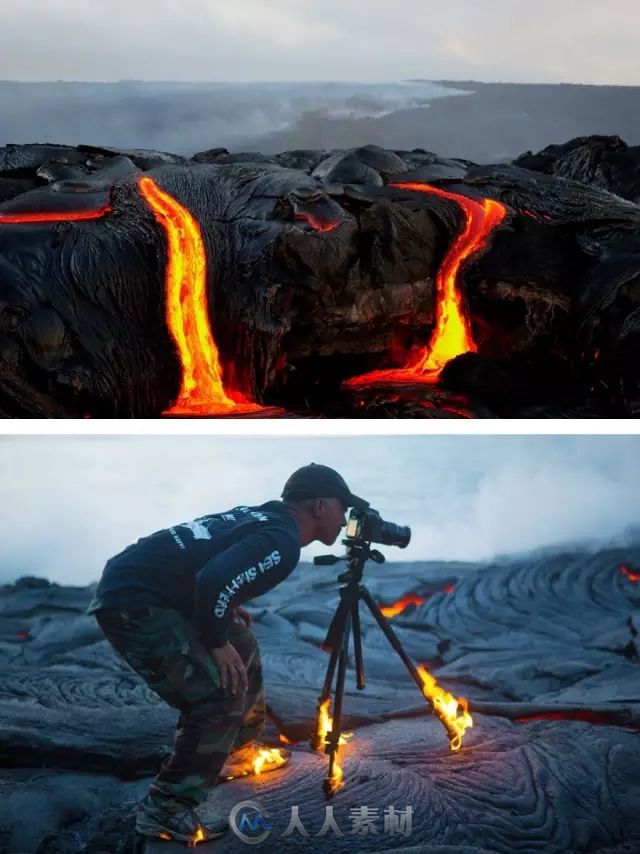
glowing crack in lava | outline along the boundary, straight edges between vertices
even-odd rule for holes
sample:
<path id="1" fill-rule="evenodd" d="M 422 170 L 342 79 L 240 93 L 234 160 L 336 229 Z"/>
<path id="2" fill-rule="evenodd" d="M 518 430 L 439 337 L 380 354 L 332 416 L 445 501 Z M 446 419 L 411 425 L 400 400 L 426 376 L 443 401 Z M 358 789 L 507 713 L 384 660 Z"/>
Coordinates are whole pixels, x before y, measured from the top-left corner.
<path id="1" fill-rule="evenodd" d="M 408 595 L 386 606 L 380 606 L 380 610 L 385 617 L 392 618 L 399 615 L 411 605 L 420 606 L 426 602 L 429 596 L 423 597 L 416 594 L 408 594 Z M 449 593 L 454 590 L 455 585 L 451 583 L 442 588 L 442 592 Z"/>
<path id="2" fill-rule="evenodd" d="M 294 220 L 299 221 L 303 221 L 305 222 L 317 231 L 325 233 L 332 231 L 341 224 L 341 220 L 323 222 L 320 218 L 315 217 L 310 214 L 300 212 L 295 215 Z"/>
<path id="3" fill-rule="evenodd" d="M 451 749 L 456 752 L 461 746 L 465 730 L 473 725 L 473 720 L 468 711 L 468 701 L 464 698 L 455 698 L 450 694 L 439 687 L 435 679 L 426 669 L 423 665 L 418 665 L 417 670 L 423 683 L 423 695 L 430 700 L 436 714 L 447 730 L 449 737 Z M 462 710 L 459 715 L 458 709 Z"/>
<path id="4" fill-rule="evenodd" d="M 436 291 L 435 330 L 427 347 L 401 369 L 378 370 L 346 380 L 344 384 L 346 388 L 360 388 L 379 383 L 437 383 L 443 368 L 450 360 L 464 353 L 478 351 L 473 338 L 469 319 L 464 310 L 461 291 L 458 285 L 459 272 L 462 265 L 473 254 L 486 247 L 491 234 L 504 219 L 507 213 L 506 207 L 497 201 L 485 198 L 481 202 L 423 183 L 401 182 L 388 185 L 397 188 L 433 194 L 455 202 L 462 208 L 466 223 L 447 253 L 436 277 Z"/>
<path id="5" fill-rule="evenodd" d="M 426 598 L 414 594 L 410 594 L 402 598 L 387 606 L 381 606 L 380 609 L 383 615 L 388 618 L 393 618 L 401 613 L 410 605 L 420 606 L 426 602 Z"/>
<path id="6" fill-rule="evenodd" d="M 97 209 L 85 211 L 53 212 L 33 212 L 17 213 L 13 214 L 0 212 L 0 224 L 11 223 L 15 224 L 38 223 L 64 221 L 72 222 L 75 221 L 94 220 L 102 217 L 113 210 L 108 204 Z"/>
<path id="7" fill-rule="evenodd" d="M 640 572 L 633 572 L 625 563 L 619 566 L 619 571 L 628 579 L 633 582 L 640 582 Z"/>
<path id="8" fill-rule="evenodd" d="M 152 210 L 156 220 L 165 229 L 168 245 L 168 257 L 166 275 L 166 318 L 168 327 L 177 347 L 182 366 L 182 382 L 177 401 L 162 414 L 169 415 L 197 415 L 242 414 L 260 411 L 262 407 L 250 401 L 238 390 L 225 388 L 218 349 L 213 338 L 209 318 L 206 289 L 206 255 L 200 227 L 194 217 L 170 195 L 159 188 L 150 177 L 142 177 L 139 182 L 140 191 Z"/>

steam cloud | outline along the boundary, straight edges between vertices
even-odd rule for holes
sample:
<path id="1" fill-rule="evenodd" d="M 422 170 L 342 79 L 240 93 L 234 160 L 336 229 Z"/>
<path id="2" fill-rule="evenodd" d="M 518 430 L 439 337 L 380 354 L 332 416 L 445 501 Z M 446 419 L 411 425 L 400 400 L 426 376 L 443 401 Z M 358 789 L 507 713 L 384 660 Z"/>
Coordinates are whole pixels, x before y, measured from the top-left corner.
<path id="1" fill-rule="evenodd" d="M 84 585 L 98 579 L 106 559 L 135 540 L 161 528 L 239 504 L 255 504 L 277 497 L 290 471 L 311 461 L 329 464 L 342 472 L 353 491 L 364 497 L 390 521 L 410 525 L 414 534 L 407 550 L 383 549 L 390 560 L 479 560 L 566 542 L 586 541 L 593 544 L 638 533 L 637 486 L 640 476 L 640 436 L 456 436 L 324 438 L 126 437 L 33 437 L 4 437 L 0 442 L 0 500 L 3 510 L 4 529 L 0 582 L 8 583 L 25 574 L 36 574 L 60 583 Z M 303 560 L 329 549 L 316 544 L 303 550 Z"/>

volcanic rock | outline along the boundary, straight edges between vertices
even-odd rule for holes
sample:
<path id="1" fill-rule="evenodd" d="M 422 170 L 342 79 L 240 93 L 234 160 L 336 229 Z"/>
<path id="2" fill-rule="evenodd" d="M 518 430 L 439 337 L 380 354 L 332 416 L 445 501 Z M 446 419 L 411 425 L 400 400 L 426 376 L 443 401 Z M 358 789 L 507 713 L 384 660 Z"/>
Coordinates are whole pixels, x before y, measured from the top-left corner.
<path id="1" fill-rule="evenodd" d="M 539 415 L 631 416 L 640 411 L 640 207 L 610 190 L 635 198 L 636 152 L 613 138 L 590 137 L 520 158 L 514 165 L 478 166 L 468 161 L 442 158 L 423 150 L 392 152 L 372 146 L 333 152 L 294 151 L 272 156 L 212 149 L 186 159 L 162 152 L 45 145 L 9 146 L 0 150 L 0 416 L 155 417 L 172 409 L 197 343 L 192 321 L 169 319 L 171 270 L 185 268 L 187 279 L 172 286 L 177 305 L 196 299 L 194 279 L 202 278 L 204 320 L 215 344 L 201 345 L 207 360 L 217 346 L 224 390 L 231 398 L 304 415 L 477 416 L 523 417 L 536 408 Z M 442 385 L 394 382 L 349 389 L 341 383 L 361 373 L 404 367 L 432 342 L 443 299 L 434 286 L 444 259 L 465 248 L 463 200 L 504 205 L 503 220 L 484 234 L 456 277 L 463 315 L 468 318 L 473 343 L 451 356 L 468 354 Z M 184 257 L 189 241 L 171 243 L 167 229 L 176 207 L 200 229 L 206 267 Z M 160 214 L 141 190 L 144 177 L 167 199 Z M 206 398 L 195 414 L 225 414 Z M 493 392 L 494 375 L 505 377 L 499 396 Z M 446 392 L 458 397 L 447 405 Z"/>
<path id="2" fill-rule="evenodd" d="M 468 699 L 473 721 L 458 752 L 451 752 L 446 733 L 366 609 L 361 610 L 366 689 L 356 690 L 352 659 L 348 668 L 343 725 L 354 734 L 341 756 L 346 782 L 331 801 L 342 836 L 313 837 L 313 847 L 328 852 L 352 850 L 355 841 L 361 851 L 411 850 L 511 852 L 636 850 L 640 842 L 640 746 L 640 662 L 637 651 L 640 605 L 640 546 L 592 551 L 570 548 L 480 564 L 421 562 L 368 567 L 365 580 L 375 599 L 386 607 L 408 596 L 414 601 L 389 620 L 413 661 L 424 665 L 446 691 Z M 164 704 L 113 650 L 84 611 L 95 588 L 62 587 L 39 579 L 24 579 L 0 589 L 0 843 L 3 851 L 61 854 L 134 851 L 134 812 L 162 758 L 170 751 L 176 712 Z M 264 669 L 269 721 L 266 737 L 277 744 L 280 732 L 292 741 L 293 760 L 286 771 L 232 781 L 213 790 L 205 809 L 227 813 L 240 800 L 257 801 L 269 815 L 273 828 L 264 851 L 298 851 L 305 841 L 298 833 L 282 837 L 295 804 L 309 834 L 317 834 L 326 813 L 322 782 L 327 770 L 326 756 L 308 749 L 328 656 L 318 648 L 338 601 L 337 585 L 325 567 L 302 566 L 283 583 L 250 604 Z M 413 806 L 412 829 L 407 837 L 384 832 L 383 817 L 388 806 Z M 352 836 L 352 811 L 364 805 L 377 812 L 378 835 Z M 241 852 L 245 845 L 229 831 L 224 850 Z M 144 848 L 148 852 L 184 850 L 164 842 Z M 218 850 L 203 843 L 200 851 Z"/>

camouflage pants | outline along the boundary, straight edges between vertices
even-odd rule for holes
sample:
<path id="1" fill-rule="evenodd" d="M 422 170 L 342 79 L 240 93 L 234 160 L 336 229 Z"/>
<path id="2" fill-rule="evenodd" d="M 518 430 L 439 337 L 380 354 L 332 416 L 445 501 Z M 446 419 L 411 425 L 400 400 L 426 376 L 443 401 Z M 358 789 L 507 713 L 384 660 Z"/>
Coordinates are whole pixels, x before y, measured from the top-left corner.
<path id="1" fill-rule="evenodd" d="M 157 606 L 128 611 L 104 608 L 94 614 L 110 643 L 159 696 L 181 712 L 176 727 L 173 753 L 164 763 L 149 789 L 152 802 L 170 811 L 177 811 L 201 803 L 218 780 L 219 773 L 228 755 L 264 731 L 265 710 L 262 671 L 258 646 L 254 635 L 240 619 L 232 620 L 228 638 L 244 661 L 248 678 L 248 691 L 238 686 L 235 696 L 222 689 L 217 665 L 195 633 L 192 625 L 177 611 Z"/>

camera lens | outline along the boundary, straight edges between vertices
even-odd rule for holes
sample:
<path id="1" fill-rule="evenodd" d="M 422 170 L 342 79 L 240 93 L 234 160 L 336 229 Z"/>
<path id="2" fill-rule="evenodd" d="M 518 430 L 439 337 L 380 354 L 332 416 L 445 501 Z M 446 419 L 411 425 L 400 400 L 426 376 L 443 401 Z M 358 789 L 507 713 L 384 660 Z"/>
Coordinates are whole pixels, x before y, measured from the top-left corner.
<path id="1" fill-rule="evenodd" d="M 402 526 L 387 522 L 383 522 L 380 527 L 378 542 L 384 545 L 389 545 L 404 548 L 409 544 L 411 536 L 411 529 L 407 526 Z"/>

